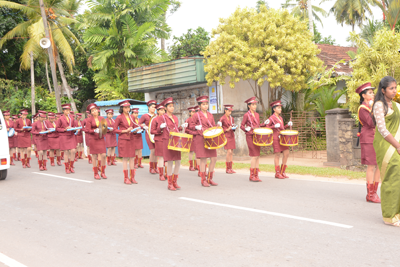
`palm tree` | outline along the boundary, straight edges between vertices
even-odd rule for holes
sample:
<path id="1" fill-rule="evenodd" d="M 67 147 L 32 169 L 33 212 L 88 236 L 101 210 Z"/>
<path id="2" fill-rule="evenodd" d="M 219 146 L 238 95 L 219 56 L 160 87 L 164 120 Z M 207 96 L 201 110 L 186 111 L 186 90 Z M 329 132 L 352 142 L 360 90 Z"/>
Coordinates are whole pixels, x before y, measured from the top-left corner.
<path id="1" fill-rule="evenodd" d="M 374 6 L 380 3 L 376 0 L 336 0 L 333 6 L 329 11 L 335 15 L 336 21 L 342 25 L 344 24 L 352 26 L 352 31 L 354 31 L 355 25 L 361 26 L 367 18 L 367 14 L 372 16 L 371 6 Z"/>
<path id="2" fill-rule="evenodd" d="M 0 40 L 0 49 L 6 41 L 18 36 L 23 37 L 30 37 L 26 43 L 22 54 L 20 58 L 22 70 L 31 68 L 31 52 L 33 55 L 33 59 L 35 60 L 43 56 L 44 51 L 39 44 L 39 40 L 45 36 L 44 28 L 38 0 L 23 0 L 24 5 L 10 1 L 0 1 L 0 7 L 4 7 L 19 10 L 27 17 L 27 20 L 19 24 L 3 36 Z M 83 51 L 79 41 L 74 34 L 70 31 L 69 26 L 73 24 L 78 23 L 65 8 L 66 4 L 65 0 L 45 0 L 44 3 L 47 16 L 48 24 L 50 31 L 50 38 L 55 56 L 59 53 L 63 56 L 64 60 L 71 72 L 74 64 L 74 53 L 71 44 L 73 44 Z M 54 88 L 56 93 L 60 94 L 58 88 Z M 77 107 L 73 107 L 75 111 Z"/>
<path id="3" fill-rule="evenodd" d="M 286 0 L 286 2 L 280 6 L 282 6 L 282 8 L 286 8 L 291 9 L 291 14 L 295 16 L 295 17 L 299 17 L 303 20 L 305 20 L 309 18 L 308 11 L 308 1 L 306 0 L 300 0 L 296 1 Z M 321 20 L 320 16 L 325 17 L 329 14 L 323 9 L 318 6 L 316 6 L 312 5 L 312 10 L 313 18 L 317 21 L 323 26 L 322 20 Z"/>
<path id="4" fill-rule="evenodd" d="M 383 16 L 384 20 L 386 19 L 392 30 L 394 29 L 397 23 L 400 18 L 400 0 L 382 0 L 382 3 L 379 2 L 376 4 L 380 7 L 383 12 Z"/>

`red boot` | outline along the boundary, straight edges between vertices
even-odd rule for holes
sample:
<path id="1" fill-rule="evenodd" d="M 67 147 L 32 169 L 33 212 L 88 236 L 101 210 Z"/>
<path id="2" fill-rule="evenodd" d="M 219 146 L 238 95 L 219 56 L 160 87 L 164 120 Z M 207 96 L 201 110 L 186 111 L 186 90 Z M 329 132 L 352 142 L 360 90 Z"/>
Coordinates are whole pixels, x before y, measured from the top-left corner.
<path id="1" fill-rule="evenodd" d="M 91 164 L 92 164 L 92 159 L 91 155 L 88 155 L 88 163 Z"/>
<path id="2" fill-rule="evenodd" d="M 233 169 L 233 162 L 230 162 L 230 170 L 232 174 L 236 173 Z"/>
<path id="3" fill-rule="evenodd" d="M 42 171 L 44 170 L 42 164 L 42 160 L 38 160 L 39 170 Z"/>
<path id="4" fill-rule="evenodd" d="M 227 174 L 231 174 L 230 169 L 230 163 L 228 162 L 226 162 L 226 172 Z"/>
<path id="5" fill-rule="evenodd" d="M 177 184 L 177 180 L 179 175 L 173 174 L 172 177 L 173 187 L 176 189 L 181 189 L 181 187 Z"/>
<path id="6" fill-rule="evenodd" d="M 366 198 L 367 202 L 377 203 L 381 203 L 381 201 L 379 197 L 376 193 L 377 189 L 378 189 L 379 183 L 375 183 L 375 182 L 372 184 L 367 184 L 367 196 Z"/>
<path id="7" fill-rule="evenodd" d="M 138 169 L 138 158 L 139 157 L 135 156 L 134 161 L 134 169 Z"/>
<path id="8" fill-rule="evenodd" d="M 103 179 L 107 179 L 107 177 L 105 173 L 106 166 L 101 166 L 101 176 Z"/>
<path id="9" fill-rule="evenodd" d="M 18 152 L 18 157 L 17 161 L 21 161 L 21 154 L 22 153 Z"/>
<path id="10" fill-rule="evenodd" d="M 66 174 L 70 174 L 70 168 L 69 164 L 70 166 L 69 162 L 64 162 L 65 168 L 65 170 Z"/>
<path id="11" fill-rule="evenodd" d="M 47 171 L 47 166 L 46 168 L 47 162 L 47 160 L 42 160 L 42 166 L 44 171 Z"/>
<path id="12" fill-rule="evenodd" d="M 154 169 L 158 175 L 159 172 L 158 165 L 158 162 L 155 162 L 154 165 Z"/>
<path id="13" fill-rule="evenodd" d="M 213 186 L 216 186 L 219 185 L 212 180 L 213 178 L 214 170 L 213 172 L 209 172 L 208 175 L 208 183 Z"/>
<path id="14" fill-rule="evenodd" d="M 49 158 L 50 157 L 50 153 L 48 149 L 47 151 L 47 157 Z"/>
<path id="15" fill-rule="evenodd" d="M 111 165 L 115 165 L 116 167 L 117 163 L 116 165 L 117 160 L 116 162 L 116 156 L 115 155 L 111 157 Z"/>
<path id="16" fill-rule="evenodd" d="M 98 167 L 93 167 L 94 175 L 94 179 L 99 180 L 101 179 L 98 173 Z"/>
<path id="17" fill-rule="evenodd" d="M 124 174 L 124 183 L 130 185 L 132 184 L 129 178 L 128 174 L 128 170 L 123 170 Z"/>
<path id="18" fill-rule="evenodd" d="M 254 181 L 254 170 L 256 169 L 250 168 L 250 172 L 249 181 Z"/>
<path id="19" fill-rule="evenodd" d="M 13 158 L 14 157 L 10 156 L 10 164 L 11 166 L 15 166 L 15 163 L 13 162 Z"/>
<path id="20" fill-rule="evenodd" d="M 175 191 L 176 191 L 176 189 L 173 184 L 173 176 L 167 176 L 168 184 L 168 190 Z"/>
<path id="21" fill-rule="evenodd" d="M 83 159 L 83 152 L 81 150 L 79 153 L 79 159 Z"/>
<path id="22" fill-rule="evenodd" d="M 31 168 L 30 163 L 30 159 L 32 158 L 28 157 L 30 158 L 25 158 L 25 164 L 27 168 Z"/>
<path id="23" fill-rule="evenodd" d="M 287 167 L 287 165 L 283 165 L 282 163 L 281 168 L 281 176 L 284 178 L 290 178 L 286 175 L 285 171 Z"/>
<path id="24" fill-rule="evenodd" d="M 61 155 L 61 160 L 64 160 L 64 152 L 62 150 Z"/>
<path id="25" fill-rule="evenodd" d="M 275 166 L 275 172 L 276 170 L 275 177 L 275 178 L 279 179 L 283 179 L 285 178 L 281 175 L 280 170 L 280 166 Z"/>
<path id="26" fill-rule="evenodd" d="M 200 172 L 201 181 L 201 185 L 204 187 L 210 187 L 210 186 L 207 182 L 206 177 L 206 173 L 204 172 Z"/>
<path id="27" fill-rule="evenodd" d="M 190 164 L 189 171 L 196 171 L 194 167 L 194 161 L 190 160 L 189 163 Z"/>
<path id="28" fill-rule="evenodd" d="M 75 159 L 74 160 L 75 162 L 78 161 L 79 157 L 79 153 L 77 151 L 75 154 Z"/>
<path id="29" fill-rule="evenodd" d="M 50 164 L 51 166 L 55 166 L 54 159 L 54 157 L 50 157 Z"/>
<path id="30" fill-rule="evenodd" d="M 108 156 L 107 156 L 106 160 L 107 158 L 107 165 L 110 166 L 111 164 L 111 159 L 110 158 L 112 157 Z"/>
<path id="31" fill-rule="evenodd" d="M 21 159 L 23 169 L 24 168 L 26 168 L 26 160 L 25 159 Z"/>
<path id="32" fill-rule="evenodd" d="M 130 171 L 131 179 L 132 184 L 137 184 L 137 180 L 136 182 L 135 177 L 136 170 L 135 169 L 131 169 Z"/>
<path id="33" fill-rule="evenodd" d="M 159 172 L 159 180 L 161 181 L 165 181 L 164 172 L 163 168 L 164 169 L 165 168 L 160 167 L 158 168 Z"/>
<path id="34" fill-rule="evenodd" d="M 142 158 L 138 158 L 138 167 L 140 168 L 144 168 L 144 166 L 142 164 Z"/>
<path id="35" fill-rule="evenodd" d="M 71 173 L 75 173 L 74 168 L 73 164 L 74 166 L 74 161 L 70 161 L 69 164 L 70 162 L 70 171 Z"/>
<path id="36" fill-rule="evenodd" d="M 61 160 L 61 156 L 57 156 L 57 165 L 60 166 L 62 165 Z"/>
<path id="37" fill-rule="evenodd" d="M 16 160 L 17 162 L 17 158 L 16 153 L 12 153 L 14 154 L 12 155 L 15 162 Z"/>
<path id="38" fill-rule="evenodd" d="M 38 152 L 36 151 L 34 151 L 35 153 L 36 158 L 39 158 Z"/>
<path id="39" fill-rule="evenodd" d="M 150 162 L 150 170 L 149 170 L 151 174 L 155 174 L 159 173 L 157 171 L 156 163 L 154 162 Z"/>
<path id="40" fill-rule="evenodd" d="M 254 182 L 261 182 L 263 181 L 259 179 L 258 172 L 259 174 L 259 170 L 260 169 L 256 168 L 254 170 Z"/>

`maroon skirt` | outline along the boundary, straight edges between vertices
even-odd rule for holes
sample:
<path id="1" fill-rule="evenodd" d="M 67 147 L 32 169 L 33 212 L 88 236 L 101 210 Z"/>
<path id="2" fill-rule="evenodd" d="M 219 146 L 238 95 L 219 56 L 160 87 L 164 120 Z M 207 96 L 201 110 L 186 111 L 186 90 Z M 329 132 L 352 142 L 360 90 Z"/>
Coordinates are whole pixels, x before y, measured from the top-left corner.
<path id="1" fill-rule="evenodd" d="M 158 156 L 163 157 L 163 140 L 159 140 L 161 141 L 156 140 L 155 143 L 155 156 Z"/>
<path id="2" fill-rule="evenodd" d="M 15 146 L 15 144 L 14 139 L 15 141 L 14 137 L 10 137 L 8 138 L 9 144 L 9 148 L 14 148 Z"/>
<path id="3" fill-rule="evenodd" d="M 138 149 L 143 149 L 143 145 L 142 134 L 134 134 L 133 137 L 133 139 L 135 143 L 135 149 L 140 150 Z"/>
<path id="4" fill-rule="evenodd" d="M 261 147 L 260 146 L 256 146 L 253 142 L 253 135 L 246 135 L 246 140 L 249 151 L 249 156 L 252 157 L 256 157 L 260 156 Z"/>
<path id="5" fill-rule="evenodd" d="M 48 138 L 43 136 L 44 137 L 38 136 L 40 137 L 36 137 L 36 149 L 37 151 L 48 150 L 49 148 L 48 142 Z"/>
<path id="6" fill-rule="evenodd" d="M 78 144 L 81 143 L 83 143 L 83 136 L 81 135 L 76 135 L 76 140 Z"/>
<path id="7" fill-rule="evenodd" d="M 190 152 L 196 152 L 196 149 L 195 151 L 196 147 L 195 142 L 196 135 L 193 135 L 192 144 L 191 142 Z"/>
<path id="8" fill-rule="evenodd" d="M 288 146 L 284 146 L 280 145 L 280 138 L 278 137 L 273 136 L 273 144 L 272 144 L 274 151 L 274 153 L 280 153 L 284 151 L 284 150 L 288 150 L 289 148 Z"/>
<path id="9" fill-rule="evenodd" d="M 58 139 L 59 139 L 59 149 L 62 151 L 74 149 L 76 148 L 76 142 L 75 135 L 60 135 Z"/>
<path id="10" fill-rule="evenodd" d="M 85 134 L 85 140 L 86 146 L 90 148 L 90 143 L 89 145 L 90 141 L 90 134 L 86 133 Z"/>
<path id="11" fill-rule="evenodd" d="M 376 156 L 376 154 L 372 143 L 361 143 L 361 164 L 366 165 L 377 165 Z"/>
<path id="12" fill-rule="evenodd" d="M 31 137 L 29 136 L 22 136 L 18 135 L 18 147 L 21 148 L 26 148 L 31 147 Z"/>
<path id="13" fill-rule="evenodd" d="M 163 140 L 163 153 L 164 161 L 172 161 L 181 160 L 181 152 L 179 151 L 172 150 L 168 149 L 168 144 L 169 140 Z"/>
<path id="14" fill-rule="evenodd" d="M 118 142 L 118 156 L 120 157 L 127 158 L 131 158 L 135 157 L 135 145 L 133 141 L 134 140 L 119 139 Z"/>
<path id="15" fill-rule="evenodd" d="M 232 149 L 236 149 L 236 147 L 235 138 L 233 137 L 229 137 L 231 138 L 227 138 L 227 142 L 225 146 L 224 147 L 225 150 Z"/>
<path id="16" fill-rule="evenodd" d="M 60 149 L 60 146 L 59 137 L 54 138 L 50 138 L 49 136 L 48 141 L 49 149 L 52 150 L 56 150 Z"/>
<path id="17" fill-rule="evenodd" d="M 217 157 L 217 150 L 215 149 L 208 149 L 204 147 L 204 137 L 201 135 L 197 135 L 195 140 L 196 152 L 196 158 L 206 158 Z"/>
<path id="18" fill-rule="evenodd" d="M 106 136 L 106 146 L 107 148 L 112 147 L 116 147 L 117 145 L 117 143 L 116 134 L 112 133 L 107 133 Z"/>
<path id="19" fill-rule="evenodd" d="M 93 154 L 101 154 L 106 153 L 105 139 L 104 137 L 100 139 L 96 138 L 90 138 L 90 153 Z"/>
<path id="20" fill-rule="evenodd" d="M 18 145 L 18 136 L 14 135 L 12 138 L 14 139 L 14 147 L 16 147 L 17 149 Z"/>
<path id="21" fill-rule="evenodd" d="M 146 130 L 146 136 L 145 134 L 146 141 L 148 145 L 149 149 L 155 149 L 155 143 L 153 143 L 151 142 L 148 134 Z"/>

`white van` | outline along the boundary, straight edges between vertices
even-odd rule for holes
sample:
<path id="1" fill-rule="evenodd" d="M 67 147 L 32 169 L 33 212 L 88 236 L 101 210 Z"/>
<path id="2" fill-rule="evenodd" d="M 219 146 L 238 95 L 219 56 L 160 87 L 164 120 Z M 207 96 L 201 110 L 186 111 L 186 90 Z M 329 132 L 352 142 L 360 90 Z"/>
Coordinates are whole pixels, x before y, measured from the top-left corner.
<path id="1" fill-rule="evenodd" d="M 7 175 L 7 171 L 10 167 L 10 161 L 9 146 L 7 129 L 5 121 L 2 113 L 0 109 L 0 180 L 2 180 L 6 179 Z"/>

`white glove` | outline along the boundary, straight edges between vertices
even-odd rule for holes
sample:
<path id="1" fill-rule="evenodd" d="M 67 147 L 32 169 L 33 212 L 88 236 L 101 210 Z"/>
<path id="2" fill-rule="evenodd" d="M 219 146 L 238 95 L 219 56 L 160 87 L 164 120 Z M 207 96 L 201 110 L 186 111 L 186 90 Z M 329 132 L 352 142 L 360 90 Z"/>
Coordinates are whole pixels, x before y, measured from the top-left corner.
<path id="1" fill-rule="evenodd" d="M 188 123 L 183 123 L 181 126 L 181 127 L 186 128 L 188 127 Z"/>
<path id="2" fill-rule="evenodd" d="M 95 133 L 99 133 L 99 129 L 97 127 L 94 131 Z"/>
<path id="3" fill-rule="evenodd" d="M 270 122 L 268 118 L 264 123 L 265 124 L 269 124 Z"/>
<path id="4" fill-rule="evenodd" d="M 222 127 L 222 122 L 218 121 L 217 124 L 219 127 Z"/>
<path id="5" fill-rule="evenodd" d="M 197 130 L 201 130 L 202 129 L 202 125 L 196 125 L 195 128 Z"/>
<path id="6" fill-rule="evenodd" d="M 249 126 L 245 127 L 246 132 L 247 131 L 250 131 L 252 129 L 250 128 L 252 127 Z"/>
<path id="7" fill-rule="evenodd" d="M 277 125 L 276 123 L 274 127 L 276 128 L 280 128 L 280 123 L 277 123 Z"/>
<path id="8" fill-rule="evenodd" d="M 166 123 L 162 123 L 160 126 L 161 130 L 162 129 L 166 127 Z"/>
<path id="9" fill-rule="evenodd" d="M 371 100 L 368 102 L 370 107 L 372 107 L 372 106 L 374 102 L 375 101 Z"/>
<path id="10" fill-rule="evenodd" d="M 148 126 L 144 125 L 143 127 L 146 131 L 150 128 Z"/>
<path id="11" fill-rule="evenodd" d="M 292 126 L 293 124 L 292 120 L 291 122 L 290 120 L 288 123 L 288 126 Z"/>
<path id="12" fill-rule="evenodd" d="M 113 131 L 113 128 L 111 127 L 108 128 L 110 129 L 108 130 Z"/>
<path id="13" fill-rule="evenodd" d="M 140 129 L 136 132 L 138 133 L 142 133 L 143 131 L 144 130 Z"/>

